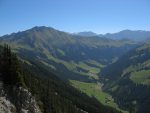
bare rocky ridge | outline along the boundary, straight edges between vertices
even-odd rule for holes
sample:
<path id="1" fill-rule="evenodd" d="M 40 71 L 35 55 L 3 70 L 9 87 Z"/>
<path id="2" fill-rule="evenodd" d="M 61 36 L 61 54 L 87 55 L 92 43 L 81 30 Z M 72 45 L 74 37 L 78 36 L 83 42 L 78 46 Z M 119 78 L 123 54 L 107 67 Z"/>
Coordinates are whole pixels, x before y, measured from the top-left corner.
<path id="1" fill-rule="evenodd" d="M 4 82 L 0 81 L 0 113 L 42 113 L 39 108 L 34 97 L 32 95 L 28 90 L 22 87 L 16 88 L 18 87 L 14 87 L 14 89 L 13 90 L 15 95 L 16 101 L 15 105 L 11 102 L 9 98 L 6 97 L 8 96 L 4 93 L 3 88 L 3 83 Z"/>

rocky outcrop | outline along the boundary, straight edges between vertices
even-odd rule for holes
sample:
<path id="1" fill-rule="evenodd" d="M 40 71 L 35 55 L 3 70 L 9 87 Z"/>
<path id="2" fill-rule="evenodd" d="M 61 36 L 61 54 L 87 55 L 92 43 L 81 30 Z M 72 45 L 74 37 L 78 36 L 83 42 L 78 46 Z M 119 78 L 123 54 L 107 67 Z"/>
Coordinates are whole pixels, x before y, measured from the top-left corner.
<path id="1" fill-rule="evenodd" d="M 9 101 L 10 100 L 6 98 L 6 94 L 4 93 L 3 84 L 2 80 L 0 78 L 0 113 L 16 113 L 16 106 L 15 108 L 14 104 L 13 104 Z"/>
<path id="2" fill-rule="evenodd" d="M 35 99 L 30 92 L 26 89 L 22 87 L 13 87 L 12 93 L 11 97 L 7 95 L 9 95 L 10 94 L 6 94 L 3 89 L 1 80 L 0 82 L 0 113 L 42 113 L 39 108 Z"/>
<path id="3" fill-rule="evenodd" d="M 7 97 L 2 96 L 4 97 L 0 97 L 0 113 L 16 113 L 16 108 L 10 101 L 5 98 Z"/>
<path id="4" fill-rule="evenodd" d="M 16 87 L 13 89 L 15 94 L 16 94 L 16 100 L 15 98 L 16 102 L 16 104 L 15 102 L 17 109 L 18 109 L 20 113 L 41 113 L 41 112 L 34 97 L 32 95 L 28 90 L 22 87 L 16 88 Z"/>

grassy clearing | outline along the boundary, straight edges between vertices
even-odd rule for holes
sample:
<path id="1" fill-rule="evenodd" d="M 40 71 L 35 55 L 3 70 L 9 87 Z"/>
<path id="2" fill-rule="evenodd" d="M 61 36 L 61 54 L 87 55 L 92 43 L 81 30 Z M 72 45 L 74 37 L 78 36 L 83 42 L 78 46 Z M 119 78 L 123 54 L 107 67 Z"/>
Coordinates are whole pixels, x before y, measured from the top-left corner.
<path id="1" fill-rule="evenodd" d="M 87 60 L 86 62 L 90 64 L 92 64 L 100 68 L 103 68 L 105 66 L 100 63 L 94 60 Z"/>
<path id="2" fill-rule="evenodd" d="M 80 71 L 75 71 L 78 73 L 82 75 L 89 76 L 91 78 L 96 79 L 100 78 L 98 76 L 99 71 L 100 73 L 100 68 L 98 67 L 94 67 L 90 66 L 87 64 L 83 62 L 78 62 L 80 63 L 76 63 L 76 67 L 78 67 L 84 70 L 86 70 L 86 72 Z"/>
<path id="3" fill-rule="evenodd" d="M 118 108 L 118 105 L 115 103 L 113 98 L 109 94 L 102 91 L 101 88 L 101 84 L 99 83 L 92 83 L 82 82 L 74 80 L 70 80 L 70 83 L 76 88 L 90 96 L 94 96 L 97 100 L 101 102 L 102 104 L 110 106 L 119 110 L 123 112 L 124 113 L 129 113 L 126 111 L 124 111 Z"/>
<path id="4" fill-rule="evenodd" d="M 141 84 L 150 85 L 150 70 L 141 70 L 143 71 L 138 71 L 131 73 L 130 79 L 134 82 L 138 84 Z"/>
<path id="5" fill-rule="evenodd" d="M 56 70 L 55 66 L 49 64 L 49 63 L 42 61 L 40 62 L 54 70 Z"/>
<path id="6" fill-rule="evenodd" d="M 65 52 L 63 50 L 59 49 L 56 50 L 63 56 L 65 56 Z"/>
<path id="7" fill-rule="evenodd" d="M 100 72 L 100 69 L 95 67 L 92 67 L 83 62 L 79 62 L 77 65 L 77 67 L 79 67 L 88 71 L 92 73 L 95 73 L 96 74 Z"/>

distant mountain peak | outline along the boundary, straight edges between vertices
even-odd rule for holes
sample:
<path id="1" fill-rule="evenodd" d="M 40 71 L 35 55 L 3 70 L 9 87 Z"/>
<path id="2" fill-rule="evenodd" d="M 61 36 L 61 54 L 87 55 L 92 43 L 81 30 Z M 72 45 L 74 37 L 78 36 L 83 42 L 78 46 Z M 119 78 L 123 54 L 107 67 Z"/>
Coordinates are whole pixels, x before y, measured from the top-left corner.
<path id="1" fill-rule="evenodd" d="M 88 37 L 95 36 L 99 35 L 91 31 L 84 31 L 82 32 L 75 33 L 76 35 Z"/>

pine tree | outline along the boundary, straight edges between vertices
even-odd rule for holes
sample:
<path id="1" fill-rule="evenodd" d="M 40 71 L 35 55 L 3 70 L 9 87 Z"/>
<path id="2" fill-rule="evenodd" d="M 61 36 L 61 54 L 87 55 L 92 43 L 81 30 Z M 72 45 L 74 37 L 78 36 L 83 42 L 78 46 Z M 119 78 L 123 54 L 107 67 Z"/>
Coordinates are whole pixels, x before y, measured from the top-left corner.
<path id="1" fill-rule="evenodd" d="M 1 66 L 0 67 L 2 78 L 4 82 L 5 85 L 11 85 L 9 86 L 18 85 L 22 85 L 23 83 L 22 78 L 20 72 L 20 68 L 19 61 L 16 55 L 17 54 L 12 53 L 10 48 L 9 46 L 5 44 L 3 48 L 2 53 L 0 59 Z"/>

